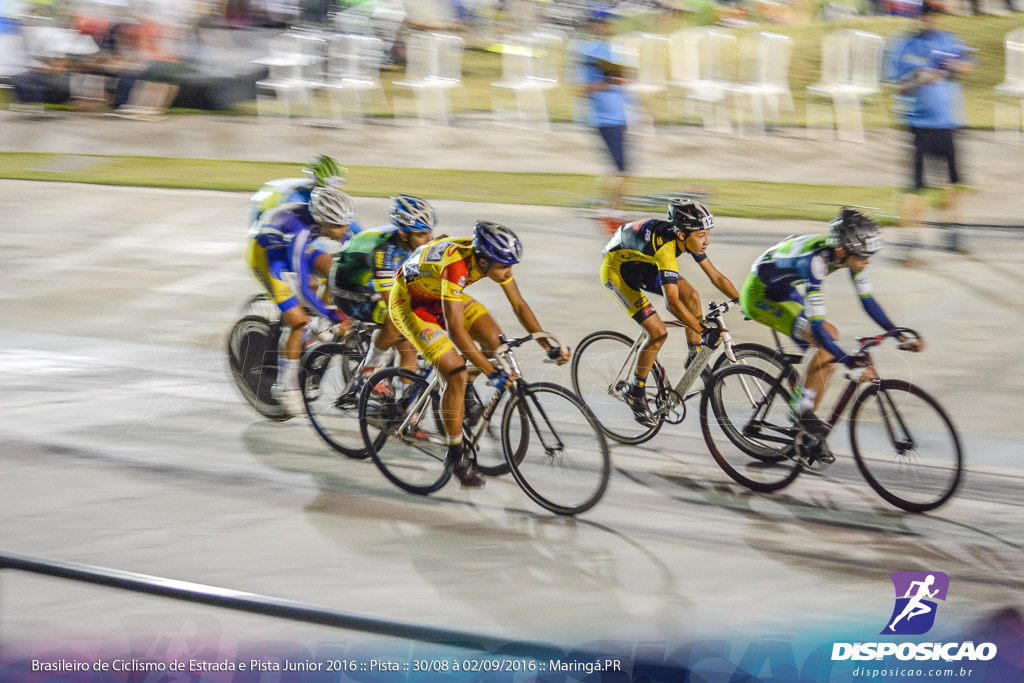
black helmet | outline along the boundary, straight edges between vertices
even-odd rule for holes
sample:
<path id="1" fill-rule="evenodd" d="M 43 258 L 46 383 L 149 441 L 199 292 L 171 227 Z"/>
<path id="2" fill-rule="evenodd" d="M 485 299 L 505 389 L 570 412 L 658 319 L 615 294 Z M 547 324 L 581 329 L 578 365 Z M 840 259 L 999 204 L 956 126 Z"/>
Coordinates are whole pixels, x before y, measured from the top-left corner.
<path id="1" fill-rule="evenodd" d="M 670 202 L 668 209 L 668 219 L 684 239 L 691 232 L 701 230 L 711 230 L 714 226 L 714 216 L 704 204 L 693 200 L 687 200 L 675 199 Z"/>
<path id="2" fill-rule="evenodd" d="M 881 250 L 884 244 L 881 228 L 876 221 L 858 210 L 844 206 L 830 224 L 833 244 L 834 248 L 843 248 L 848 254 L 858 257 L 868 257 Z"/>

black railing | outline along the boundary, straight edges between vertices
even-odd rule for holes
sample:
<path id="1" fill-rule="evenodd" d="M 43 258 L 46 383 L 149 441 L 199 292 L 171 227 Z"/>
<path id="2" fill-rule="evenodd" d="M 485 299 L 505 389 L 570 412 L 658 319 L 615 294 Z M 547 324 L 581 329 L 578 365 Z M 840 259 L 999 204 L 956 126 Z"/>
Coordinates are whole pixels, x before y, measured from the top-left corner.
<path id="1" fill-rule="evenodd" d="M 564 657 L 564 653 L 553 645 L 524 641 L 515 641 L 482 634 L 411 624 L 340 612 L 299 602 L 172 579 L 70 562 L 54 561 L 0 553 L 0 570 L 14 570 L 233 610 L 329 627 L 375 634 L 388 637 L 445 645 L 458 648 L 524 658 L 543 659 Z"/>

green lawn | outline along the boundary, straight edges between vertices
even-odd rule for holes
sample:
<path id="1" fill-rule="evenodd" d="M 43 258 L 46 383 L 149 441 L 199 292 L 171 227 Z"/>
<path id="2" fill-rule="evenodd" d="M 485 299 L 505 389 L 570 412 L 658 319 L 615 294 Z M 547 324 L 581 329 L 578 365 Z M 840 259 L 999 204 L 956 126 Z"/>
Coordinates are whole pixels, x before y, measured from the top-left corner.
<path id="1" fill-rule="evenodd" d="M 0 178 L 119 185 L 253 192 L 267 179 L 300 175 L 301 164 L 177 158 L 19 153 L 0 153 Z M 542 174 L 349 166 L 350 180 L 345 190 L 356 196 L 388 197 L 398 186 L 408 193 L 432 199 L 574 207 L 582 205 L 594 192 L 596 177 L 583 174 Z M 632 180 L 629 191 L 636 194 L 661 193 L 694 186 L 711 188 L 711 207 L 723 216 L 825 220 L 835 213 L 834 201 L 874 207 L 891 212 L 895 209 L 895 189 L 884 187 L 821 185 L 748 181 L 710 181 L 705 179 L 639 178 Z"/>
<path id="2" fill-rule="evenodd" d="M 970 46 L 978 49 L 979 66 L 965 81 L 966 105 L 970 126 L 990 129 L 993 125 L 994 86 L 1003 80 L 1004 68 L 1003 38 L 1007 32 L 1024 24 L 1020 15 L 967 17 L 947 15 L 939 18 L 941 28 L 958 33 Z M 856 28 L 888 36 L 907 30 L 916 24 L 912 20 L 894 17 L 866 17 L 830 22 L 817 21 L 799 25 L 771 24 L 740 31 L 739 35 L 759 30 L 767 30 L 789 36 L 795 41 L 790 70 L 790 82 L 796 110 L 783 113 L 783 126 L 804 126 L 806 120 L 807 86 L 817 81 L 820 74 L 821 40 L 825 33 L 841 28 Z M 499 93 L 489 85 L 500 78 L 501 58 L 498 54 L 477 49 L 466 49 L 463 66 L 465 95 L 453 97 L 454 112 L 492 111 L 492 96 Z M 413 113 L 409 92 L 393 88 L 391 83 L 404 75 L 401 70 L 385 72 L 383 80 L 389 106 L 370 111 L 375 116 L 393 116 L 392 102 L 396 93 L 405 100 L 399 112 Z M 660 122 L 685 123 L 682 100 L 674 93 L 670 98 L 661 97 L 650 104 Z M 571 120 L 571 89 L 563 86 L 549 94 L 549 110 L 554 121 Z M 888 112 L 887 98 L 880 98 L 864 110 L 864 124 L 870 128 L 889 127 L 895 123 Z M 643 28 L 665 33 L 685 26 L 699 15 L 682 14 L 653 28 L 639 19 L 624 28 Z M 229 114 L 255 114 L 255 102 L 238 105 Z"/>

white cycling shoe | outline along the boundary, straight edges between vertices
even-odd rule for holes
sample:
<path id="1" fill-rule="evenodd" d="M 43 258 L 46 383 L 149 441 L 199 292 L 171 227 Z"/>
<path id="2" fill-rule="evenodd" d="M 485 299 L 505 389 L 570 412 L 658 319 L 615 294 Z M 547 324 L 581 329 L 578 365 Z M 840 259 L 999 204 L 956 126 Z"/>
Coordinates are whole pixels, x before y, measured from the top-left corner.
<path id="1" fill-rule="evenodd" d="M 271 389 L 271 394 L 280 404 L 291 417 L 306 417 L 307 413 L 302 391 L 298 389 L 289 389 L 285 390 L 274 384 Z"/>

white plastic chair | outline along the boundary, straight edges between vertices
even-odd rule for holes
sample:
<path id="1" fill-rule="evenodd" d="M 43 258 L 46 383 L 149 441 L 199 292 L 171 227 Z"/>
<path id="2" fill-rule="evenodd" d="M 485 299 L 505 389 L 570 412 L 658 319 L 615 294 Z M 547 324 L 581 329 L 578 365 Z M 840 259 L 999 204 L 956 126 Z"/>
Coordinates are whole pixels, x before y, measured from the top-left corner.
<path id="1" fill-rule="evenodd" d="M 734 109 L 741 135 L 744 130 L 744 104 L 748 106 L 754 123 L 760 133 L 764 133 L 766 120 L 778 125 L 780 104 L 785 104 L 789 110 L 794 108 L 789 82 L 789 65 L 793 42 L 788 36 L 768 32 L 760 32 L 745 38 L 741 47 L 741 64 L 749 68 L 747 80 L 729 87 L 734 96 Z"/>
<path id="2" fill-rule="evenodd" d="M 729 124 L 724 107 L 731 83 L 731 71 L 728 58 L 735 53 L 737 41 L 733 33 L 717 28 L 708 27 L 685 28 L 670 35 L 670 63 L 671 85 L 683 91 L 688 115 L 694 116 L 699 105 L 704 129 L 729 130 Z"/>
<path id="3" fill-rule="evenodd" d="M 407 70 L 404 78 L 393 82 L 395 87 L 411 90 L 415 98 L 420 124 L 428 122 L 432 104 L 438 116 L 446 125 L 450 123 L 451 113 L 449 94 L 452 89 L 462 88 L 462 55 L 464 42 L 459 36 L 437 33 L 417 33 L 410 37 L 407 44 Z M 394 116 L 398 115 L 396 98 Z"/>
<path id="4" fill-rule="evenodd" d="M 336 120 L 343 120 L 343 106 L 347 97 L 350 111 L 355 111 L 358 123 L 363 121 L 363 99 L 365 94 L 370 94 L 379 102 L 387 101 L 380 80 L 380 72 L 383 55 L 383 41 L 374 37 L 355 35 L 338 35 L 330 42 L 328 53 L 328 64 L 326 80 L 323 85 L 329 96 L 333 115 Z"/>
<path id="5" fill-rule="evenodd" d="M 996 135 L 1001 138 L 1005 135 L 1009 141 L 1018 142 L 1020 129 L 1024 128 L 1024 28 L 1019 28 L 1007 33 L 1004 40 L 1005 52 L 1005 73 L 1003 82 L 995 86 L 996 97 L 995 106 L 995 127 Z M 1018 104 L 1008 105 L 1000 101 L 1000 97 L 1018 99 Z"/>
<path id="6" fill-rule="evenodd" d="M 256 83 L 257 109 L 260 119 L 265 120 L 268 115 L 266 111 L 266 92 L 271 92 L 276 99 L 284 104 L 286 118 L 291 119 L 292 98 L 299 99 L 309 112 L 310 106 L 310 95 L 311 85 L 304 77 L 304 66 L 308 67 L 310 59 L 302 50 L 303 46 L 296 35 L 285 32 L 271 39 L 269 55 L 253 62 L 268 65 L 269 77 Z"/>
<path id="7" fill-rule="evenodd" d="M 812 96 L 827 98 L 833 106 L 828 115 L 830 138 L 834 120 L 840 139 L 863 141 L 864 135 L 861 111 L 861 104 L 864 99 L 880 93 L 879 81 L 884 43 L 883 38 L 877 34 L 851 29 L 843 29 L 824 35 L 822 42 L 822 60 L 820 81 L 806 88 Z M 812 112 L 815 108 L 813 102 L 809 101 L 807 107 L 807 135 L 812 135 Z"/>
<path id="8" fill-rule="evenodd" d="M 526 35 L 519 35 L 506 38 L 502 50 L 502 79 L 491 83 L 492 88 L 514 92 L 519 117 L 525 125 L 536 119 L 544 128 L 549 128 L 549 117 L 545 93 L 559 86 L 558 74 L 563 40 L 562 36 L 548 33 L 534 33 Z M 498 112 L 497 99 L 492 101 L 492 108 Z"/>

